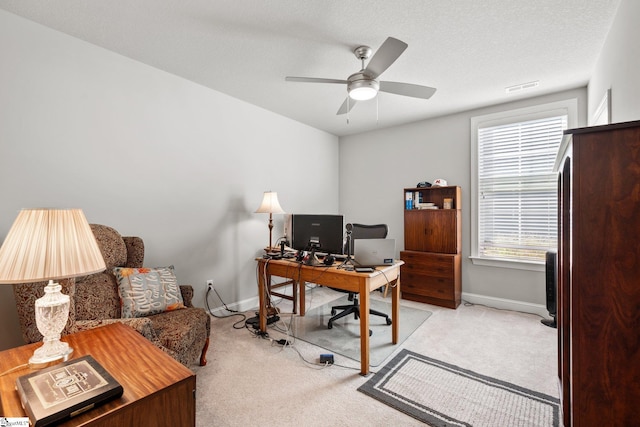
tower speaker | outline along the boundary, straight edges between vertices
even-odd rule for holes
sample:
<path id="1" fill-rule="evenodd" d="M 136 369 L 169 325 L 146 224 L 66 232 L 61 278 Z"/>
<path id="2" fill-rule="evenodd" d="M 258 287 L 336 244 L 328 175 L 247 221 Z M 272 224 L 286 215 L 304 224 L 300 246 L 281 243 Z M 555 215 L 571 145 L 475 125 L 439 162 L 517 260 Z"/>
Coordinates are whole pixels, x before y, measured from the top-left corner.
<path id="1" fill-rule="evenodd" d="M 557 312 L 557 251 L 547 251 L 545 258 L 545 278 L 546 300 L 546 307 L 552 319 L 544 319 L 540 322 L 550 327 L 556 328 L 557 326 L 556 318 Z"/>

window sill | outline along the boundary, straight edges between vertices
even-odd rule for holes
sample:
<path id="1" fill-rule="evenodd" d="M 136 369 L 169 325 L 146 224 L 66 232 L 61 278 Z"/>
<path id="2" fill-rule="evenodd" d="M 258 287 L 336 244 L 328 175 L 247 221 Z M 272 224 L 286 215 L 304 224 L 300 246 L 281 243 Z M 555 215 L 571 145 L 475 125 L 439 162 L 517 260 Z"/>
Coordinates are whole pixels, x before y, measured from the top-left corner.
<path id="1" fill-rule="evenodd" d="M 505 268 L 545 272 L 545 266 L 544 262 L 524 261 L 514 261 L 501 259 L 485 258 L 471 256 L 469 257 L 474 265 L 488 266 L 491 267 Z"/>

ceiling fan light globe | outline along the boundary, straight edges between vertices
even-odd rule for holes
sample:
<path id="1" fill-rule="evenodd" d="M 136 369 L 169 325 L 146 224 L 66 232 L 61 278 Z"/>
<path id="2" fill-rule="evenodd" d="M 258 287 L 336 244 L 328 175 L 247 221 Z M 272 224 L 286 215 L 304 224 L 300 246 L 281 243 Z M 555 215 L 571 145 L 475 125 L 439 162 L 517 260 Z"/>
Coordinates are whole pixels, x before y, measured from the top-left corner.
<path id="1" fill-rule="evenodd" d="M 350 83 L 348 87 L 348 91 L 350 98 L 360 101 L 370 100 L 376 96 L 378 92 L 379 86 L 378 82 L 374 80 L 358 80 Z"/>
<path id="2" fill-rule="evenodd" d="M 373 98 L 377 95 L 377 91 L 375 89 L 366 87 L 361 87 L 351 90 L 349 93 L 350 98 L 355 100 L 362 101 L 369 100 Z"/>

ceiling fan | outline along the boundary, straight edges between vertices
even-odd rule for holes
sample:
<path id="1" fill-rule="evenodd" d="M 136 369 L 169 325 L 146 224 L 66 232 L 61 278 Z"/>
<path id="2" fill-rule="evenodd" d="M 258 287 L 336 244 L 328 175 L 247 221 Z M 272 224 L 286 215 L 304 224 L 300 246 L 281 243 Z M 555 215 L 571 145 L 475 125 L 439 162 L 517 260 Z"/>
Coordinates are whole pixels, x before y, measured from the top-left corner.
<path id="1" fill-rule="evenodd" d="M 375 54 L 371 58 L 372 50 L 369 46 L 360 46 L 354 49 L 354 54 L 362 63 L 362 70 L 351 75 L 345 80 L 335 79 L 287 76 L 284 81 L 311 83 L 323 83 L 346 84 L 348 95 L 337 113 L 339 115 L 347 113 L 359 101 L 364 101 L 374 98 L 379 91 L 422 99 L 428 99 L 435 93 L 436 89 L 431 87 L 413 84 L 377 80 L 380 75 L 392 65 L 408 46 L 406 43 L 392 37 L 388 37 Z M 370 57 L 371 59 L 365 68 L 365 60 Z"/>

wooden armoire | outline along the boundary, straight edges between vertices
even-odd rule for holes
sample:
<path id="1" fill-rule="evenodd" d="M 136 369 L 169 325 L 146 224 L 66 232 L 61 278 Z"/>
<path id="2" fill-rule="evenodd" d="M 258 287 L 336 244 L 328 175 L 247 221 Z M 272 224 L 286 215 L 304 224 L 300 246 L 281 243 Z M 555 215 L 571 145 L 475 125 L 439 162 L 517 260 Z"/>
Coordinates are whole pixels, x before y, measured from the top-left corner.
<path id="1" fill-rule="evenodd" d="M 640 426 L 640 121 L 569 130 L 565 132 L 557 162 L 559 195 L 558 302 L 558 369 L 564 426 Z"/>

